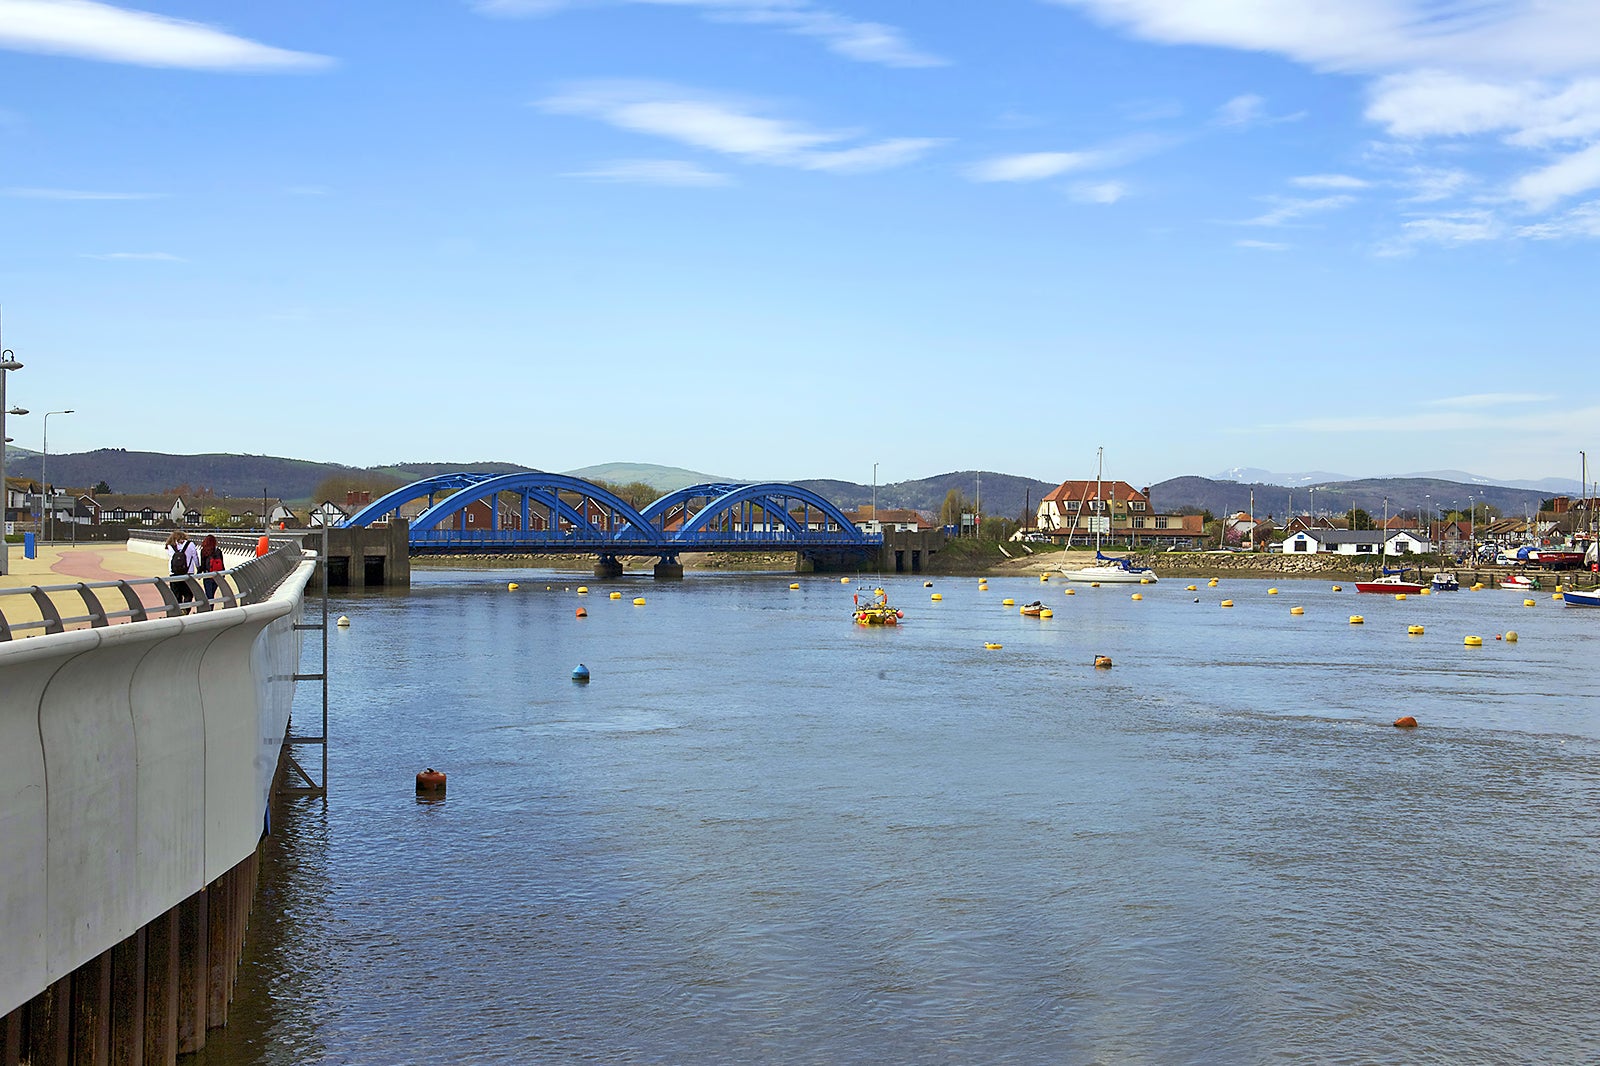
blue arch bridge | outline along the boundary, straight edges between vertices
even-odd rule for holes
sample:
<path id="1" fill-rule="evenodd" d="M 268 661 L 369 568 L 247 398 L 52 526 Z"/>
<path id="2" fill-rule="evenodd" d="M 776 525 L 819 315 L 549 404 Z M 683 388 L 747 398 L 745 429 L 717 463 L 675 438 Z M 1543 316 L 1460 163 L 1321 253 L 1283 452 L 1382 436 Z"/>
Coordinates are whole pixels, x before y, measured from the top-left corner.
<path id="1" fill-rule="evenodd" d="M 820 567 L 858 565 L 882 549 L 883 535 L 863 533 L 833 503 L 800 486 L 777 483 L 705 483 L 667 493 L 640 510 L 603 487 L 572 476 L 538 472 L 454 473 L 423 479 L 390 492 L 339 523 L 340 527 L 366 527 L 423 508 L 410 519 L 408 542 L 411 555 L 531 554 L 549 555 L 593 554 L 597 576 L 620 576 L 623 557 L 655 556 L 657 577 L 681 576 L 680 552 L 798 552 L 803 566 Z"/>

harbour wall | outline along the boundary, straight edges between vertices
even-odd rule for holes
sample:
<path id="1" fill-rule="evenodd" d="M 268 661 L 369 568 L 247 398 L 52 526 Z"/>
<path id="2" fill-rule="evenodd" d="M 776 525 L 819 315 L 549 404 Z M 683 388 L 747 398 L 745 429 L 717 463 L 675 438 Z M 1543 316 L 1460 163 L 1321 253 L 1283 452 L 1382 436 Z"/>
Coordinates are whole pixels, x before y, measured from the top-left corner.
<path id="1" fill-rule="evenodd" d="M 66 632 L 0 644 L 0 992 L 0 1063 L 161 1063 L 204 1046 L 206 1028 L 224 1024 L 254 889 L 256 859 L 289 720 L 301 647 L 297 621 L 314 564 L 303 559 L 264 602 L 192 615 Z"/>

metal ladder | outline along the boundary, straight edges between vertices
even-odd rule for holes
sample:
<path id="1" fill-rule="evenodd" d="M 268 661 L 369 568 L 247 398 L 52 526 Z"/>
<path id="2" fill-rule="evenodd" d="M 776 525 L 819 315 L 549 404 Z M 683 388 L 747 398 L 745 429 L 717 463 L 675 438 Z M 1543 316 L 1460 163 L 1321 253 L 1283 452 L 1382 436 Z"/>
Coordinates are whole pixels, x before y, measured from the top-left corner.
<path id="1" fill-rule="evenodd" d="M 296 673 L 292 678 L 297 684 L 302 681 L 316 681 L 320 683 L 321 697 L 320 731 L 313 736 L 291 717 L 288 733 L 284 738 L 285 772 L 277 792 L 284 796 L 326 798 L 328 774 L 328 709 L 329 705 L 328 670 L 329 585 L 327 564 L 328 556 L 328 531 L 323 525 L 318 560 L 321 577 L 320 600 L 320 620 L 316 622 L 296 622 L 296 631 L 320 631 L 321 668 L 316 673 Z M 298 754 L 299 748 L 320 748 L 320 776 L 314 777 L 307 771 Z"/>

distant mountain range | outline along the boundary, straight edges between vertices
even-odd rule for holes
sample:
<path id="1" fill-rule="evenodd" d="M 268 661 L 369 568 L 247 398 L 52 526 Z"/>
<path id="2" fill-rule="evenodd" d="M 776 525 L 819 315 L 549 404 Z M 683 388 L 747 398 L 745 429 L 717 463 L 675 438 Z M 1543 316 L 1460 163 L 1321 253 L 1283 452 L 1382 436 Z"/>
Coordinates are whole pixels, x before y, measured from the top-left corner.
<path id="1" fill-rule="evenodd" d="M 1556 477 L 1533 480 L 1501 481 L 1457 470 L 1439 470 L 1398 475 L 1400 479 L 1436 480 L 1475 486 L 1520 488 L 1544 493 L 1547 497 L 1554 494 L 1576 495 L 1582 492 L 1578 479 Z M 1233 468 L 1212 476 L 1214 481 L 1233 481 L 1245 484 L 1265 484 L 1289 487 L 1307 486 L 1375 479 L 1358 479 L 1348 475 L 1321 471 L 1280 473 L 1254 468 Z"/>
<path id="2" fill-rule="evenodd" d="M 1491 502 L 1505 514 L 1523 514 L 1554 494 L 1578 492 L 1577 480 L 1552 478 L 1503 486 L 1459 471 L 1440 471 L 1401 478 L 1353 479 L 1325 472 L 1282 474 L 1241 467 L 1216 478 L 1180 477 L 1149 486 L 1156 511 L 1207 510 L 1218 515 L 1247 509 L 1254 489 L 1258 514 L 1282 517 L 1290 509 L 1337 513 L 1356 506 L 1381 516 L 1387 498 L 1392 513 L 1422 509 L 1467 509 L 1470 500 Z M 117 493 L 155 493 L 186 485 L 227 496 L 254 498 L 263 495 L 309 504 L 316 489 L 331 477 L 387 485 L 463 470 L 505 473 L 530 468 L 506 462 L 413 462 L 366 468 L 277 457 L 223 454 L 185 455 L 105 449 L 49 456 L 50 482 L 61 487 L 89 487 L 103 480 Z M 952 488 L 971 501 L 980 497 L 983 513 L 1018 518 L 1031 513 L 1056 483 L 996 472 L 967 470 L 876 486 L 876 502 L 881 509 L 912 509 L 936 517 Z M 643 482 L 663 493 L 697 483 L 740 480 L 681 468 L 642 463 L 609 463 L 566 472 L 574 476 L 620 484 Z M 874 486 L 838 480 L 812 479 L 796 482 L 846 509 L 869 505 L 874 498 Z M 41 455 L 14 447 L 7 452 L 7 470 L 11 475 L 38 478 Z"/>

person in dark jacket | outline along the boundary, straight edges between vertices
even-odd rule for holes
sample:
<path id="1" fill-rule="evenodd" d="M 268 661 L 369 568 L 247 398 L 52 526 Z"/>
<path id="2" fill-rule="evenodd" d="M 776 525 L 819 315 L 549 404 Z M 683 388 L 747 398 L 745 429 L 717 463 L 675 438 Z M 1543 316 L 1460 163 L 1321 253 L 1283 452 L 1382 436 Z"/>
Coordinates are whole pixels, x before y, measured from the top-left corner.
<path id="1" fill-rule="evenodd" d="M 203 580 L 206 595 L 208 599 L 213 598 L 218 587 L 217 580 L 208 575 L 226 570 L 226 564 L 220 547 L 215 536 L 208 534 L 202 542 L 198 557 L 200 573 L 207 575 Z"/>

